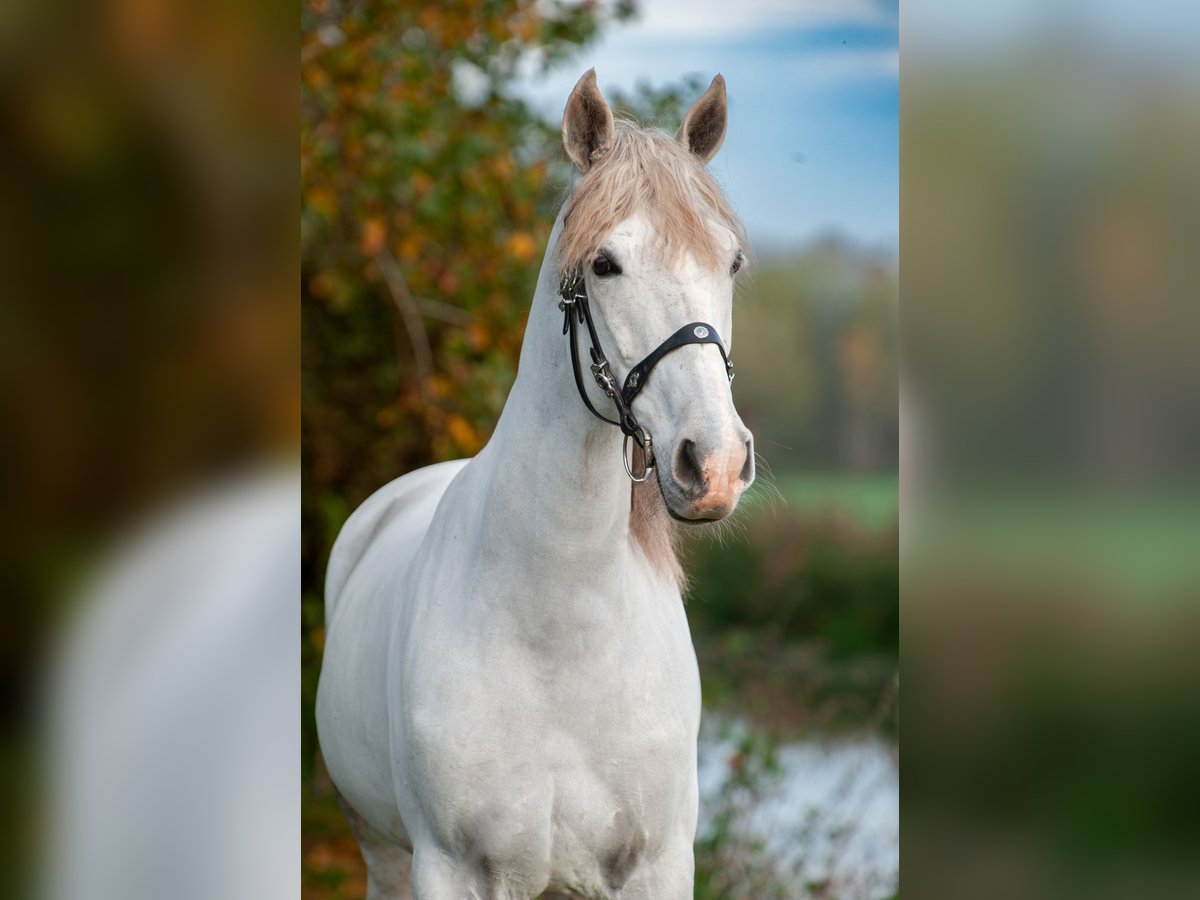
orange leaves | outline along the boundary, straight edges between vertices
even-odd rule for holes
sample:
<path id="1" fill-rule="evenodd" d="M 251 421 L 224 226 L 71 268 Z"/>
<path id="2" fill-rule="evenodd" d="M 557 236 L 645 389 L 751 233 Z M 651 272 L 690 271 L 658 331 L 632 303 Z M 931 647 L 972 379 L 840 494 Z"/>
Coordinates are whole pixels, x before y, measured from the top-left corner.
<path id="1" fill-rule="evenodd" d="M 506 182 L 514 176 L 515 172 L 515 166 L 510 156 L 504 155 L 496 157 L 492 162 L 491 169 L 494 176 L 502 182 Z"/>
<path id="2" fill-rule="evenodd" d="M 360 242 L 360 249 L 364 256 L 370 257 L 374 256 L 384 249 L 386 241 L 386 227 L 381 217 L 370 217 L 363 223 Z"/>
<path id="3" fill-rule="evenodd" d="M 333 275 L 327 271 L 322 271 L 315 275 L 309 282 L 309 289 L 314 296 L 322 298 L 328 298 L 333 294 L 335 285 Z"/>
<path id="4" fill-rule="evenodd" d="M 396 411 L 393 407 L 386 407 L 377 411 L 375 418 L 375 423 L 378 428 L 385 431 L 391 429 L 396 423 L 397 418 Z"/>
<path id="5" fill-rule="evenodd" d="M 472 455 L 479 451 L 482 445 L 477 432 L 465 418 L 460 415 L 451 413 L 446 420 L 446 432 L 455 445 L 465 454 Z"/>
<path id="6" fill-rule="evenodd" d="M 340 277 L 330 270 L 324 270 L 316 273 L 308 282 L 308 289 L 312 296 L 325 302 L 330 309 L 340 313 L 346 311 L 352 303 L 353 287 L 346 279 Z"/>
<path id="7" fill-rule="evenodd" d="M 465 334 L 468 345 L 472 351 L 479 353 L 487 349 L 491 342 L 491 336 L 488 329 L 481 323 L 477 321 L 473 321 L 467 326 Z"/>
<path id="8" fill-rule="evenodd" d="M 415 262 L 420 256 L 424 241 L 417 231 L 408 231 L 399 241 L 396 246 L 396 252 L 401 262 L 410 263 Z"/>
<path id="9" fill-rule="evenodd" d="M 533 11 L 521 13 L 511 18 L 508 23 L 514 37 L 526 44 L 532 43 L 539 33 L 539 21 Z"/>
<path id="10" fill-rule="evenodd" d="M 418 21 L 421 28 L 427 31 L 437 28 L 441 23 L 443 16 L 436 4 L 429 4 L 424 6 L 418 16 Z"/>
<path id="11" fill-rule="evenodd" d="M 337 197 L 333 189 L 326 185 L 319 185 L 310 188 L 305 195 L 307 206 L 321 215 L 326 221 L 331 222 L 335 219 L 338 208 Z"/>
<path id="12" fill-rule="evenodd" d="M 436 400 L 444 399 L 450 396 L 453 386 L 447 378 L 441 375 L 435 374 L 426 379 L 426 387 L 431 397 Z"/>
<path id="13" fill-rule="evenodd" d="M 314 91 L 323 91 L 330 85 L 330 78 L 328 72 L 321 68 L 313 66 L 305 66 L 303 69 L 303 79 Z"/>
<path id="14" fill-rule="evenodd" d="M 425 172 L 419 170 L 412 173 L 409 179 L 415 198 L 419 200 L 427 196 L 432 188 L 434 183 L 432 177 Z"/>
<path id="15" fill-rule="evenodd" d="M 505 243 L 505 251 L 521 263 L 529 263 L 536 259 L 538 246 L 530 233 L 523 231 L 510 234 Z"/>
<path id="16" fill-rule="evenodd" d="M 477 428 L 462 414 L 453 412 L 446 413 L 436 408 L 428 408 L 426 412 L 427 427 L 430 433 L 430 447 L 435 458 L 442 460 L 474 455 L 483 447 L 484 439 Z"/>

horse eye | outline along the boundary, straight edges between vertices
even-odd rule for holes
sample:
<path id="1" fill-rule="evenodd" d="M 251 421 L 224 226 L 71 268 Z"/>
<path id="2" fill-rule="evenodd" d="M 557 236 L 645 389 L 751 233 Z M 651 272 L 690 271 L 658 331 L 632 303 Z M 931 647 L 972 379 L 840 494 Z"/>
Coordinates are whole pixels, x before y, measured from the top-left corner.
<path id="1" fill-rule="evenodd" d="M 736 274 L 742 266 L 745 260 L 744 253 L 739 249 L 731 266 L 730 273 L 732 275 Z"/>
<path id="2" fill-rule="evenodd" d="M 622 273 L 618 265 L 614 262 L 604 253 L 599 253 L 593 261 L 592 266 L 593 271 L 596 275 L 601 276 L 613 275 Z"/>

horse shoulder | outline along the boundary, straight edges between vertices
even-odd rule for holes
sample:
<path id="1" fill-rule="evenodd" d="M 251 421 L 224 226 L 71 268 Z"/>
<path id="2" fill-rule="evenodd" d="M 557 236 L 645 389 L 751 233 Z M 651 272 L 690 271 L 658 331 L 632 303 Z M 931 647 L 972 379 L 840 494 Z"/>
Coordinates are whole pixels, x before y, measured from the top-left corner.
<path id="1" fill-rule="evenodd" d="M 471 460 L 454 460 L 422 468 L 395 479 L 377 490 L 355 510 L 343 526 L 332 549 L 326 575 L 325 596 L 327 625 L 332 622 L 336 606 L 352 574 L 374 542 L 400 516 L 426 508 L 433 509 L 450 483 Z"/>
<path id="2" fill-rule="evenodd" d="M 447 488 L 468 462 L 461 460 L 424 468 L 397 479 L 376 491 L 350 516 L 338 536 L 330 558 L 326 584 L 326 646 L 316 701 L 317 727 L 328 772 L 346 802 L 374 828 L 402 846 L 408 843 L 407 831 L 397 809 L 391 767 L 388 696 L 384 690 L 370 687 L 386 683 L 389 656 L 389 639 L 402 603 L 395 590 L 411 563 Z"/>

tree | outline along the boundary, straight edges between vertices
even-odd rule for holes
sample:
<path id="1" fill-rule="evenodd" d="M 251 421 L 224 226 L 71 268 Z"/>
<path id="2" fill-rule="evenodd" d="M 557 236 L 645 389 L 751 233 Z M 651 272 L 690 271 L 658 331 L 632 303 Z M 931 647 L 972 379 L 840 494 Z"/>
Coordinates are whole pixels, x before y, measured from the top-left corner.
<path id="1" fill-rule="evenodd" d="M 512 89 L 519 65 L 550 67 L 594 37 L 605 23 L 632 16 L 633 4 L 534 0 L 456 0 L 440 4 L 371 0 L 355 3 L 307 0 L 302 8 L 301 247 L 304 533 L 303 560 L 305 655 L 313 663 L 322 643 L 320 582 L 332 540 L 351 509 L 388 480 L 431 461 L 475 454 L 489 436 L 515 375 L 520 340 L 557 194 L 567 179 L 556 123 L 545 123 Z M 308 664 L 305 676 L 310 699 L 316 667 Z"/>

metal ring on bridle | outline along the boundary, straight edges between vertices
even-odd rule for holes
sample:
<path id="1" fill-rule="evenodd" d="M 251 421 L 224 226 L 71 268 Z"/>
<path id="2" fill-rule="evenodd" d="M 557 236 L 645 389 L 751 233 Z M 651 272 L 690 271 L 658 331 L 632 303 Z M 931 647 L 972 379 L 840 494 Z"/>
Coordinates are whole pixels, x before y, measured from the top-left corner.
<path id="1" fill-rule="evenodd" d="M 622 455 L 625 469 L 629 478 L 635 483 L 643 483 L 647 481 L 654 469 L 653 460 L 653 443 L 651 435 L 644 427 L 640 427 L 640 432 L 644 439 L 643 447 L 644 455 L 644 470 L 641 477 L 635 476 L 630 465 L 628 446 L 632 434 L 626 434 L 623 441 Z"/>

